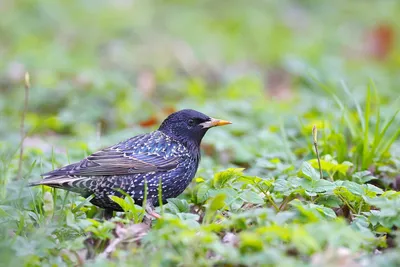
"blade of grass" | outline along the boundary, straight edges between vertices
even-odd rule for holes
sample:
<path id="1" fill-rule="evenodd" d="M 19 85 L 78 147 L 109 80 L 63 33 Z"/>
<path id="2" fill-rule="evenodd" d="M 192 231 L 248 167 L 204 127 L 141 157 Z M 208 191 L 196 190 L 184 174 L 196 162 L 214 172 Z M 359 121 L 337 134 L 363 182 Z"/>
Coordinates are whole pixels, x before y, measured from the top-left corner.
<path id="1" fill-rule="evenodd" d="M 379 152 L 380 158 L 382 158 L 384 154 L 388 152 L 390 149 L 390 148 L 400 135 L 400 129 L 398 129 L 394 135 L 385 143 L 382 145 L 382 149 Z"/>
<path id="2" fill-rule="evenodd" d="M 371 84 L 374 90 L 374 94 L 377 108 L 376 109 L 376 122 L 374 134 L 374 138 L 370 152 L 369 158 L 368 160 L 372 162 L 373 158 L 374 155 L 380 140 L 381 139 L 380 132 L 381 117 L 380 116 L 380 102 L 378 93 L 375 85 L 371 79 Z"/>
<path id="3" fill-rule="evenodd" d="M 290 147 L 287 136 L 285 129 L 283 120 L 281 118 L 280 123 L 280 131 L 282 135 L 284 146 L 285 151 L 291 164 L 294 164 L 294 158 L 295 158 L 292 153 Z"/>
<path id="4" fill-rule="evenodd" d="M 339 107 L 344 114 L 344 117 L 350 131 L 352 137 L 356 137 L 358 132 L 354 124 L 352 123 L 348 113 L 349 113 L 346 107 L 342 101 L 340 99 L 334 92 L 334 90 L 331 90 L 330 87 L 322 83 L 315 79 L 315 81 L 318 85 L 322 89 L 330 95 Z"/>
<path id="5" fill-rule="evenodd" d="M 96 196 L 93 194 L 88 197 L 82 202 L 73 209 L 72 212 L 75 213 L 82 207 L 86 204 L 90 203 L 90 201 Z"/>
<path id="6" fill-rule="evenodd" d="M 342 87 L 345 92 L 353 101 L 355 105 L 358 115 L 360 119 L 362 130 L 365 131 L 365 121 L 362 120 L 363 116 L 364 117 L 361 107 L 359 103 L 356 99 L 351 93 L 343 79 L 340 82 L 342 86 Z"/>
<path id="7" fill-rule="evenodd" d="M 37 198 L 33 195 L 33 190 L 29 190 L 30 194 L 32 198 L 33 204 L 33 209 L 38 218 L 42 218 L 43 216 L 43 214 L 42 205 L 41 205 L 37 202 Z M 36 222 L 40 225 L 41 225 L 42 222 Z"/>
<path id="8" fill-rule="evenodd" d="M 371 89 L 369 85 L 367 87 L 367 96 L 365 106 L 365 111 L 364 116 L 365 126 L 363 136 L 363 147 L 362 156 L 363 154 L 362 163 L 362 168 L 366 170 L 369 166 L 368 158 L 369 148 L 369 124 L 371 117 L 371 113 L 370 115 L 371 109 Z"/>
<path id="9" fill-rule="evenodd" d="M 385 125 L 382 131 L 380 132 L 378 141 L 378 145 L 377 150 L 380 151 L 381 151 L 382 146 L 386 146 L 384 145 L 382 145 L 381 141 L 382 139 L 385 135 L 388 129 L 393 123 L 397 115 L 400 111 L 400 109 L 396 111 L 390 118 Z M 379 152 L 378 154 L 380 154 Z"/>

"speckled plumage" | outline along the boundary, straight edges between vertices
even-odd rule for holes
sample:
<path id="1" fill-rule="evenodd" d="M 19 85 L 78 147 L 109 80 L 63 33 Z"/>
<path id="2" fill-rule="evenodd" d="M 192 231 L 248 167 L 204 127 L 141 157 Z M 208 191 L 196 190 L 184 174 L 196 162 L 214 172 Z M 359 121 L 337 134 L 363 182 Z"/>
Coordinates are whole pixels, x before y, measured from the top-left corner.
<path id="1" fill-rule="evenodd" d="M 86 197 L 95 195 L 91 202 L 95 205 L 110 210 L 122 211 L 120 207 L 108 197 L 112 195 L 122 196 L 120 189 L 130 195 L 138 205 L 142 205 L 145 187 L 147 181 L 147 201 L 153 206 L 159 206 L 159 182 L 161 182 L 163 204 L 169 198 L 177 197 L 185 190 L 195 175 L 200 159 L 200 143 L 204 135 L 210 127 L 228 124 L 230 122 L 216 120 L 194 110 L 182 110 L 171 115 L 165 120 L 157 131 L 133 137 L 115 145 L 94 153 L 81 161 L 44 174 L 44 179 L 30 185 L 37 185 L 41 184 L 64 189 L 79 193 Z"/>

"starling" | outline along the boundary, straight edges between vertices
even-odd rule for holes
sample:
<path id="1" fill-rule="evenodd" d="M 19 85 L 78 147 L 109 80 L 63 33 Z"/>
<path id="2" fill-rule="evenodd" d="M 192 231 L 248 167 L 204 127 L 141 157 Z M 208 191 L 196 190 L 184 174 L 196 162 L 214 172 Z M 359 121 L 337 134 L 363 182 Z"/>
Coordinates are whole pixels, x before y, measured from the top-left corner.
<path id="1" fill-rule="evenodd" d="M 147 190 L 146 211 L 154 217 L 160 216 L 154 212 L 154 207 L 159 206 L 159 184 L 161 180 L 161 192 L 162 202 L 166 203 L 168 198 L 175 198 L 184 191 L 194 177 L 200 161 L 200 144 L 203 137 L 210 127 L 228 125 L 232 122 L 212 118 L 195 110 L 185 109 L 168 116 L 162 123 L 158 130 L 130 138 L 117 144 L 94 153 L 81 161 L 43 174 L 44 179 L 30 184 L 30 186 L 45 185 L 56 188 L 60 188 L 78 193 L 85 197 L 93 196 L 90 202 L 99 207 L 104 208 L 106 217 L 111 217 L 114 211 L 123 211 L 118 204 L 111 200 L 109 196 L 123 196 L 122 191 L 130 195 L 137 205 L 142 205 L 145 197 L 145 187 Z"/>

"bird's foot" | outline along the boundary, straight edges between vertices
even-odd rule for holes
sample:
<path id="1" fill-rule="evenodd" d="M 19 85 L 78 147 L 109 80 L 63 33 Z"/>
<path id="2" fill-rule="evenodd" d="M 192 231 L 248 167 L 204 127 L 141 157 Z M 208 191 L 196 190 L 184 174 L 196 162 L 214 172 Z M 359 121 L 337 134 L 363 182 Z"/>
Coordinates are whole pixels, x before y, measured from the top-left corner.
<path id="1" fill-rule="evenodd" d="M 148 204 L 147 206 L 146 204 L 145 210 L 147 214 L 151 217 L 155 219 L 160 219 L 161 217 L 162 216 L 154 211 L 154 206 L 150 204 Z"/>
<path id="2" fill-rule="evenodd" d="M 149 216 L 150 216 L 156 219 L 160 219 L 161 217 L 162 216 L 154 211 L 150 211 L 152 212 L 147 212 Z"/>

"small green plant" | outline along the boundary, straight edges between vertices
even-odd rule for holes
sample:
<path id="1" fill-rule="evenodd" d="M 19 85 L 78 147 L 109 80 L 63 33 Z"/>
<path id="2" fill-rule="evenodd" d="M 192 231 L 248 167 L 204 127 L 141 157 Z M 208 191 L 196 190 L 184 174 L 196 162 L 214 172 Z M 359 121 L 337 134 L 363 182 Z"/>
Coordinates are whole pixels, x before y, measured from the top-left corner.
<path id="1" fill-rule="evenodd" d="M 396 106 L 400 99 L 398 97 L 393 103 L 394 111 L 391 109 L 393 114 L 386 116 L 385 120 L 381 119 L 380 101 L 378 93 L 374 83 L 371 80 L 368 86 L 367 85 L 365 104 L 362 110 L 361 105 L 351 93 L 344 82 L 342 84 L 343 89 L 349 98 L 353 100 L 356 112 L 349 108 L 344 101 L 340 99 L 333 88 L 318 82 L 321 87 L 331 95 L 340 109 L 343 123 L 339 126 L 340 132 L 334 130 L 329 138 L 335 139 L 335 145 L 339 152 L 337 152 L 340 161 L 350 160 L 354 164 L 355 170 L 361 171 L 372 167 L 376 162 L 380 162 L 385 159 L 390 148 L 395 141 L 400 135 L 400 129 L 393 129 L 397 116 L 400 111 Z M 348 131 L 350 134 L 351 141 L 346 141 L 347 137 L 343 134 Z M 350 149 L 350 154 L 343 150 Z M 346 158 L 346 154 L 351 156 Z"/>
<path id="2" fill-rule="evenodd" d="M 145 183 L 145 194 L 143 203 L 143 207 L 141 207 L 135 204 L 134 201 L 130 195 L 125 192 L 121 190 L 117 190 L 125 197 L 123 198 L 113 195 L 109 196 L 111 200 L 118 204 L 121 207 L 125 214 L 127 219 L 132 220 L 133 220 L 134 223 L 138 223 L 142 222 L 145 215 L 145 208 L 147 196 L 147 183 Z"/>

